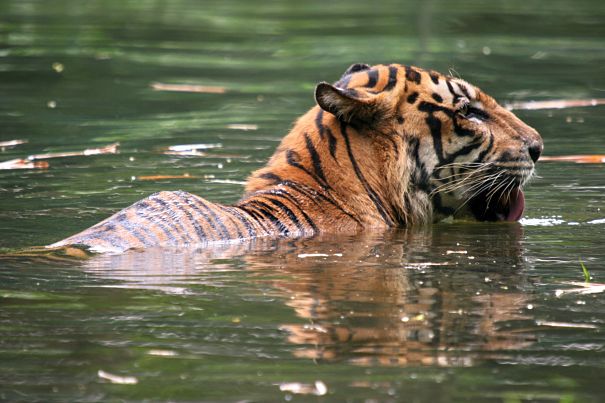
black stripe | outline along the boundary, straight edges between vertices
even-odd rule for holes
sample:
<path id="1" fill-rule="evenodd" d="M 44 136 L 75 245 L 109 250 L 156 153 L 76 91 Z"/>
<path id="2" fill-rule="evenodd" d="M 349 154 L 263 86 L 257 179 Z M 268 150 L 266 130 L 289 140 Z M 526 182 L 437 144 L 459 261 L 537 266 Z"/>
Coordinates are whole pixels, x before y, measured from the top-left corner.
<path id="1" fill-rule="evenodd" d="M 208 237 L 203 228 L 199 224 L 198 220 L 196 220 L 188 209 L 184 208 L 179 208 L 187 217 L 194 228 L 199 241 L 208 241 Z M 179 198 L 182 202 L 188 206 L 191 206 L 188 199 L 184 198 L 182 194 L 175 194 L 175 196 Z"/>
<path id="2" fill-rule="evenodd" d="M 297 202 L 292 196 L 286 193 L 282 193 L 284 194 L 279 194 L 276 196 L 284 198 L 288 200 L 296 206 L 307 222 L 312 228 L 315 234 L 319 233 L 320 232 L 318 228 L 312 219 L 308 216 L 304 210 Z"/>
<path id="3" fill-rule="evenodd" d="M 178 203 L 175 203 L 175 206 L 186 215 L 194 229 L 199 241 L 208 241 L 208 236 L 204 230 L 200 225 L 191 212 L 191 211 Z M 175 192 L 175 196 L 183 203 L 188 207 L 192 207 L 190 202 L 188 198 L 185 198 L 185 195 L 181 194 L 181 192 Z"/>
<path id="4" fill-rule="evenodd" d="M 490 139 L 488 145 L 478 156 L 475 161 L 476 162 L 483 162 L 487 154 L 490 153 L 493 148 L 494 144 L 494 137 L 493 133 L 489 132 Z"/>
<path id="5" fill-rule="evenodd" d="M 467 145 L 463 147 L 457 151 L 448 155 L 439 165 L 443 165 L 448 164 L 453 162 L 459 157 L 463 155 L 467 155 L 482 145 L 482 142 L 478 141 L 480 142 L 474 142 Z"/>
<path id="6" fill-rule="evenodd" d="M 453 105 L 455 106 L 458 102 L 458 101 L 461 97 L 460 95 L 456 93 L 450 81 L 451 80 L 446 80 L 446 82 L 448 89 L 452 95 L 453 97 Z"/>
<path id="7" fill-rule="evenodd" d="M 370 88 L 372 88 L 376 86 L 378 80 L 379 72 L 378 70 L 371 70 L 367 72 L 368 76 L 368 81 L 365 86 L 365 87 Z"/>
<path id="8" fill-rule="evenodd" d="M 476 132 L 470 129 L 465 128 L 460 125 L 458 119 L 460 118 L 456 115 L 453 119 L 454 132 L 459 136 L 464 137 L 472 137 L 476 136 Z"/>
<path id="9" fill-rule="evenodd" d="M 345 141 L 346 146 L 349 158 L 356 174 L 356 175 L 366 191 L 367 194 L 374 204 L 377 210 L 384 220 L 388 225 L 392 225 L 393 222 L 387 213 L 382 202 L 374 190 L 370 187 L 362 173 L 359 167 L 353 154 L 347 132 L 346 131 L 346 124 L 343 122 L 341 122 L 341 133 Z"/>
<path id="10" fill-rule="evenodd" d="M 335 136 L 333 134 L 330 128 L 327 128 L 326 132 L 328 136 L 329 147 L 329 151 L 333 159 L 335 159 L 336 158 L 335 153 L 336 152 L 337 140 Z"/>
<path id="11" fill-rule="evenodd" d="M 154 225 L 160 228 L 161 230 L 172 243 L 172 245 L 177 245 L 178 242 L 172 231 L 164 224 L 162 219 L 158 219 L 158 210 L 147 202 L 155 201 L 159 194 L 159 192 L 148 197 L 145 203 L 140 202 L 135 204 L 144 208 L 142 209 L 136 208 L 135 211 L 136 215 Z M 144 214 L 149 212 L 152 214 Z"/>
<path id="12" fill-rule="evenodd" d="M 429 75 L 432 81 L 435 85 L 438 85 L 439 83 L 439 75 L 435 72 L 430 72 Z"/>
<path id="13" fill-rule="evenodd" d="M 450 117 L 454 117 L 454 111 L 450 109 L 443 106 L 428 102 L 423 101 L 419 103 L 417 107 L 419 111 L 426 112 L 430 114 L 441 111 Z"/>
<path id="14" fill-rule="evenodd" d="M 191 208 L 205 220 L 205 223 L 209 225 L 219 238 L 212 238 L 207 235 L 207 240 L 212 240 L 229 239 L 229 235 L 227 231 L 224 231 L 223 234 L 220 234 L 215 222 L 211 220 L 209 215 L 204 211 L 200 209 L 198 200 L 190 199 L 192 198 L 187 197 L 186 202 Z M 181 195 L 181 197 L 186 197 L 187 193 L 181 192 L 185 195 Z M 208 209 L 206 205 L 202 205 L 207 212 Z"/>
<path id="15" fill-rule="evenodd" d="M 169 221 L 165 221 L 169 229 L 172 225 L 172 230 L 178 233 L 182 241 L 189 243 L 192 239 L 189 237 L 188 232 L 178 220 L 175 214 L 170 214 L 172 211 L 171 206 L 165 201 L 159 198 L 155 198 L 154 201 L 162 206 L 165 210 L 169 212 L 171 220 Z M 182 211 L 181 207 L 176 204 L 172 203 L 172 207 L 173 206 Z"/>
<path id="16" fill-rule="evenodd" d="M 282 190 L 277 189 L 271 189 L 271 190 L 259 192 L 254 194 L 271 195 L 277 197 L 282 198 L 288 201 L 293 205 L 297 207 L 297 208 L 304 217 L 315 233 L 319 233 L 319 230 L 312 219 L 306 214 L 304 210 L 300 205 L 299 201 L 290 194 Z"/>
<path id="17" fill-rule="evenodd" d="M 416 101 L 418 97 L 418 92 L 412 92 L 407 98 L 407 102 L 411 104 L 414 104 Z"/>
<path id="18" fill-rule="evenodd" d="M 395 87 L 397 83 L 397 74 L 398 70 L 397 67 L 393 66 L 389 66 L 389 72 L 388 81 L 386 85 L 383 89 L 383 91 L 388 91 Z"/>
<path id="19" fill-rule="evenodd" d="M 443 98 L 438 94 L 436 93 L 432 93 L 432 97 L 436 102 L 441 103 L 443 102 Z"/>
<path id="20" fill-rule="evenodd" d="M 306 233 L 304 226 L 300 222 L 298 218 L 290 208 L 280 201 L 276 200 L 273 198 L 265 197 L 265 199 L 281 210 L 292 222 L 298 229 L 301 235 Z"/>
<path id="21" fill-rule="evenodd" d="M 230 239 L 231 237 L 228 229 L 223 222 L 221 217 L 218 215 L 214 209 L 207 205 L 205 200 L 201 198 L 192 200 L 203 206 L 208 213 L 209 213 L 220 228 L 223 235 L 222 239 Z M 215 228 L 212 222 L 211 225 Z"/>
<path id="22" fill-rule="evenodd" d="M 291 181 L 284 181 L 282 184 L 301 194 L 313 202 L 320 207 L 319 201 L 324 201 L 336 208 L 344 214 L 355 221 L 359 224 L 361 224 L 361 221 L 338 204 L 338 202 L 326 194 L 318 193 L 316 189 L 311 188 L 306 185 Z"/>
<path id="23" fill-rule="evenodd" d="M 405 66 L 406 76 L 407 81 L 412 81 L 419 85 L 421 82 L 421 77 L 420 73 L 411 67 L 409 66 Z"/>
<path id="24" fill-rule="evenodd" d="M 319 132 L 320 138 L 323 140 L 326 134 L 327 134 L 329 146 L 329 150 L 332 157 L 335 158 L 336 143 L 336 139 L 333 134 L 329 127 L 326 127 L 323 123 L 323 113 L 324 111 L 320 109 L 315 119 L 316 126 Z"/>
<path id="25" fill-rule="evenodd" d="M 441 136 L 441 121 L 437 118 L 431 114 L 426 118 L 426 122 L 431 132 L 432 137 L 433 141 L 433 147 L 438 158 L 440 163 L 444 160 Z"/>
<path id="26" fill-rule="evenodd" d="M 456 82 L 458 83 L 456 83 L 466 97 L 470 100 L 471 98 L 470 94 L 466 86 L 463 84 Z"/>
<path id="27" fill-rule="evenodd" d="M 327 185 L 327 181 L 325 177 L 321 163 L 320 157 L 308 134 L 306 132 L 304 135 L 305 137 L 306 147 L 311 157 L 314 169 L 317 176 L 322 179 L 322 181 Z"/>
<path id="28" fill-rule="evenodd" d="M 214 205 L 224 213 L 222 214 L 221 218 L 227 217 L 226 218 L 232 225 L 236 232 L 236 239 L 242 239 L 245 237 L 244 236 L 236 222 L 233 216 L 229 210 L 227 210 L 227 207 L 220 204 L 216 204 Z M 234 238 L 229 238 L 232 239 Z"/>
<path id="29" fill-rule="evenodd" d="M 136 227 L 140 227 L 140 225 L 129 220 L 125 213 L 120 213 L 115 217 L 115 221 L 125 230 L 131 234 L 144 245 L 149 247 L 154 243 L 149 241 L 147 236 L 140 232 Z"/>
<path id="30" fill-rule="evenodd" d="M 289 228 L 277 217 L 272 213 L 273 209 L 270 205 L 258 200 L 251 200 L 245 203 L 247 205 L 252 205 L 258 207 L 258 212 L 264 216 L 277 228 L 279 233 L 283 235 L 288 236 L 290 232 Z"/>
<path id="31" fill-rule="evenodd" d="M 409 140 L 409 150 L 411 157 L 415 162 L 416 168 L 414 171 L 414 178 L 413 176 L 414 183 L 418 188 L 426 192 L 430 192 L 430 178 L 427 170 L 423 161 L 421 160 L 419 152 L 420 146 L 420 142 L 418 138 L 413 138 Z"/>
<path id="32" fill-rule="evenodd" d="M 326 183 L 324 178 L 319 177 L 308 170 L 307 168 L 300 164 L 300 155 L 295 151 L 290 149 L 286 151 L 286 160 L 288 164 L 301 170 L 307 174 L 317 182 L 322 188 L 326 189 L 330 189 L 330 186 Z"/>
<path id="33" fill-rule="evenodd" d="M 231 213 L 237 216 L 245 227 L 248 233 L 249 237 L 254 237 L 257 235 L 255 230 L 252 226 L 250 222 L 248 217 L 244 216 L 240 210 L 236 207 L 231 207 L 227 208 L 231 211 Z"/>
<path id="34" fill-rule="evenodd" d="M 325 128 L 322 121 L 323 119 L 323 113 L 324 111 L 320 108 L 315 118 L 315 123 L 319 133 L 321 139 L 323 140 L 324 138 L 324 134 Z"/>
<path id="35" fill-rule="evenodd" d="M 248 205 L 244 205 L 242 204 L 237 207 L 246 213 L 260 226 L 264 233 L 268 235 L 273 233 L 265 224 L 265 220 L 263 216 L 259 213 L 255 207 Z"/>

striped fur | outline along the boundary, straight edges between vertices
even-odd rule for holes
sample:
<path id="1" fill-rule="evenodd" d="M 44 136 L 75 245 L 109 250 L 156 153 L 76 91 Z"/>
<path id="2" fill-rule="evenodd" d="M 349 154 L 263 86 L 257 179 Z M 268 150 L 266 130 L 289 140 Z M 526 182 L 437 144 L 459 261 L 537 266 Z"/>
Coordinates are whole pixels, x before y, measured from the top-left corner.
<path id="1" fill-rule="evenodd" d="M 315 95 L 318 104 L 299 119 L 264 168 L 252 173 L 248 180 L 244 197 L 233 206 L 223 206 L 182 191 L 156 193 L 86 230 L 49 246 L 83 245 L 97 252 L 120 252 L 131 248 L 203 246 L 215 242 L 237 241 L 259 237 L 304 237 L 326 232 L 353 233 L 366 229 L 422 224 L 453 215 L 457 217 L 473 216 L 478 219 L 493 219 L 494 214 L 478 214 L 473 206 L 495 199 L 511 198 L 512 189 L 519 189 L 533 173 L 535 163 L 542 149 L 542 142 L 538 133 L 477 88 L 462 80 L 409 66 L 354 64 L 335 84 L 319 83 Z"/>

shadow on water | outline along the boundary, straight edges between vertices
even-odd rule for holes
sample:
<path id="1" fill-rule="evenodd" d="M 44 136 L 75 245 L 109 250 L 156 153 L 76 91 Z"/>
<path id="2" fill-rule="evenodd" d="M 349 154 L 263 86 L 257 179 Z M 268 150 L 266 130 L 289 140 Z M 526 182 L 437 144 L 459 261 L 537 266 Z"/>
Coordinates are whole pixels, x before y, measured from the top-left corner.
<path id="1" fill-rule="evenodd" d="M 403 366 L 407 365 L 470 366 L 483 359 L 506 355 L 506 351 L 520 349 L 532 343 L 536 336 L 523 329 L 511 329 L 507 324 L 531 319 L 525 309 L 530 299 L 525 291 L 530 282 L 523 273 L 527 266 L 520 243 L 522 229 L 518 224 L 478 225 L 443 225 L 436 229 L 390 231 L 380 234 L 351 237 L 326 237 L 302 240 L 259 241 L 194 252 L 172 252 L 157 250 L 96 257 L 84 263 L 83 267 L 87 274 L 117 281 L 106 287 L 159 290 L 171 294 L 195 294 L 199 285 L 215 288 L 228 287 L 231 274 L 242 271 L 254 288 L 260 288 L 297 315 L 279 326 L 288 342 L 297 347 L 291 351 L 294 357 L 319 361 L 345 361 L 360 365 Z"/>

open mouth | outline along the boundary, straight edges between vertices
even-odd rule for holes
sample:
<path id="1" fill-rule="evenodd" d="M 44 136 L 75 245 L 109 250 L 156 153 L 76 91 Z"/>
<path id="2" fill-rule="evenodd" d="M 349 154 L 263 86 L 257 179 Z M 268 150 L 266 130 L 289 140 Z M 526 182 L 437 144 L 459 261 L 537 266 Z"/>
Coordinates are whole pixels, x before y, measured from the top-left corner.
<path id="1" fill-rule="evenodd" d="M 472 198 L 469 202 L 470 209 L 477 220 L 484 221 L 518 221 L 522 216 L 525 205 L 525 201 L 524 194 L 520 187 L 516 187 L 505 192 L 495 193 L 488 190 Z"/>

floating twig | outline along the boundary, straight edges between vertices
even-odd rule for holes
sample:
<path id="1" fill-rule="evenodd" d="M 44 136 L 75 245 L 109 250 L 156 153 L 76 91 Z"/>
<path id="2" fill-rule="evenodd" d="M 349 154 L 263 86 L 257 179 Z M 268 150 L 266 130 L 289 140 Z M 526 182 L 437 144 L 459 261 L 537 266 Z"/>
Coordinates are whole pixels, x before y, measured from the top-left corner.
<path id="1" fill-rule="evenodd" d="M 14 159 L 11 160 L 0 162 L 0 170 L 5 170 L 28 169 L 45 169 L 49 168 L 49 163 L 45 161 L 33 161 L 26 159 Z"/>
<path id="2" fill-rule="evenodd" d="M 33 154 L 24 159 L 16 159 L 0 162 L 0 170 L 27 169 L 46 169 L 50 167 L 49 163 L 43 160 L 54 158 L 58 158 L 78 156 L 87 156 L 103 154 L 115 154 L 118 150 L 119 143 L 114 143 L 104 147 L 87 149 L 75 152 L 63 152 L 39 154 Z"/>
<path id="3" fill-rule="evenodd" d="M 154 175 L 138 176 L 134 177 L 135 180 L 144 181 L 164 180 L 169 179 L 197 179 L 198 177 L 185 173 L 186 174 L 178 175 Z"/>
<path id="4" fill-rule="evenodd" d="M 212 144 L 193 144 L 177 145 L 169 146 L 165 152 L 164 150 L 164 154 L 173 155 L 196 156 L 206 156 L 206 153 L 200 150 L 204 150 L 217 148 L 221 148 L 222 144 L 218 143 Z"/>
<path id="5" fill-rule="evenodd" d="M 118 152 L 119 143 L 114 143 L 103 147 L 86 149 L 82 151 L 70 152 L 59 152 L 42 154 L 38 154 L 30 155 L 27 159 L 31 161 L 55 158 L 60 158 L 78 156 L 87 156 L 103 154 L 114 154 Z"/>
<path id="6" fill-rule="evenodd" d="M 544 321 L 536 321 L 537 326 L 542 326 L 562 328 L 575 328 L 594 329 L 598 329 L 598 326 L 593 324 L 576 323 L 566 322 Z"/>
<path id="7" fill-rule="evenodd" d="M 509 110 L 529 110 L 552 109 L 561 109 L 579 107 L 595 106 L 600 105 L 605 105 L 605 98 L 595 98 L 593 99 L 566 99 L 541 101 L 514 102 L 505 104 L 505 107 Z"/>
<path id="8" fill-rule="evenodd" d="M 225 87 L 219 86 L 192 85 L 184 84 L 174 84 L 156 83 L 152 83 L 151 88 L 158 91 L 188 92 L 199 93 L 204 93 L 221 94 L 227 91 Z"/>
<path id="9" fill-rule="evenodd" d="M 540 157 L 540 162 L 572 162 L 586 164 L 605 163 L 605 155 L 567 155 L 563 156 L 544 156 Z"/>
<path id="10" fill-rule="evenodd" d="M 4 149 L 14 147 L 18 145 L 24 144 L 28 142 L 27 140 L 16 139 L 14 140 L 4 141 L 0 142 L 0 150 L 4 151 Z"/>
<path id="11" fill-rule="evenodd" d="M 601 293 L 605 292 L 605 284 L 599 283 L 573 282 L 565 283 L 570 285 L 575 286 L 575 288 L 567 289 L 559 289 L 555 291 L 555 296 L 559 297 L 566 294 L 582 294 L 580 295 Z"/>
<path id="12" fill-rule="evenodd" d="M 230 124 L 226 126 L 228 129 L 237 130 L 249 131 L 250 130 L 256 130 L 258 129 L 258 125 L 254 124 Z"/>

